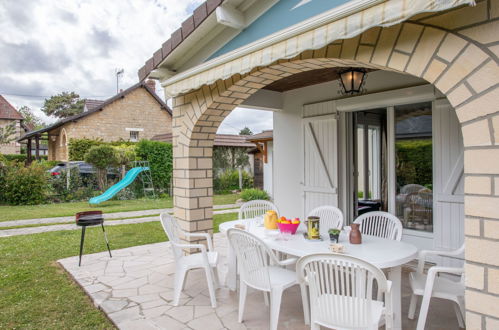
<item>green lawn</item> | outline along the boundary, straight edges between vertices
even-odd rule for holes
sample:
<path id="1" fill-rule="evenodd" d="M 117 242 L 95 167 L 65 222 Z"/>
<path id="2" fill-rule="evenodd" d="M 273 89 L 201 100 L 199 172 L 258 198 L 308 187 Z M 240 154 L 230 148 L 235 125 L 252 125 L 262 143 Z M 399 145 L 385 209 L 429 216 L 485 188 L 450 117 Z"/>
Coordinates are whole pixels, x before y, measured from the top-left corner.
<path id="1" fill-rule="evenodd" d="M 118 200 L 111 200 L 95 206 L 91 206 L 86 202 L 60 203 L 26 206 L 0 206 L 0 221 L 19 220 L 24 219 L 43 218 L 67 216 L 71 216 L 78 212 L 96 209 L 101 210 L 106 213 L 144 210 L 153 209 L 171 208 L 173 204 L 171 198 L 165 198 L 163 199 L 149 199 L 127 200 L 122 201 Z M 226 195 L 214 195 L 214 205 L 234 204 L 239 198 L 239 194 L 228 194 Z"/>
<path id="2" fill-rule="evenodd" d="M 56 260 L 78 254 L 80 231 L 61 231 L 40 234 L 0 238 L 0 312 L 0 329 L 112 329 L 112 325 L 103 314 L 92 305 L 89 299 L 84 293 L 57 264 Z M 165 235 L 159 222 L 112 226 L 106 228 L 112 249 L 116 249 L 164 241 Z M 85 253 L 93 253 L 105 250 L 100 229 L 93 227 L 88 229 L 85 244 Z M 237 218 L 237 213 L 214 215 L 215 231 L 218 231 L 218 224 Z"/>

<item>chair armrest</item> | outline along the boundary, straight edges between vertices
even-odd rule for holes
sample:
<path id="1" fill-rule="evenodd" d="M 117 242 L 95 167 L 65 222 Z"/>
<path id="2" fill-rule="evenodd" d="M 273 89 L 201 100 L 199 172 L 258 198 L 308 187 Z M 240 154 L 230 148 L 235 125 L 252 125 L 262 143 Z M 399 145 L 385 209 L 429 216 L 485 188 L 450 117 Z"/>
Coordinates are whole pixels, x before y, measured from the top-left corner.
<path id="1" fill-rule="evenodd" d="M 294 264 L 297 262 L 298 258 L 297 258 L 291 257 L 293 258 L 289 258 L 278 262 L 279 265 L 282 266 L 286 266 Z"/>
<path id="2" fill-rule="evenodd" d="M 212 240 L 210 234 L 206 233 L 195 233 L 183 232 L 183 234 L 187 237 L 202 237 L 206 239 L 208 247 L 208 251 L 212 251 L 213 249 L 213 245 Z"/>
<path id="3" fill-rule="evenodd" d="M 207 250 L 206 251 L 206 246 L 202 244 L 189 244 L 177 243 L 170 241 L 173 246 L 183 249 L 189 248 L 200 249 L 202 253 L 206 254 Z"/>
<path id="4" fill-rule="evenodd" d="M 434 266 L 430 268 L 428 272 L 428 276 L 430 276 L 430 272 L 433 274 L 431 275 L 436 275 L 442 273 L 450 274 L 461 275 L 464 273 L 464 268 L 450 267 L 436 266 Z"/>
<path id="5" fill-rule="evenodd" d="M 419 273 L 423 273 L 424 266 L 427 256 L 433 255 L 434 256 L 456 257 L 464 253 L 464 245 L 458 249 L 449 251 L 437 250 L 421 250 L 418 254 L 418 265 L 417 270 Z"/>

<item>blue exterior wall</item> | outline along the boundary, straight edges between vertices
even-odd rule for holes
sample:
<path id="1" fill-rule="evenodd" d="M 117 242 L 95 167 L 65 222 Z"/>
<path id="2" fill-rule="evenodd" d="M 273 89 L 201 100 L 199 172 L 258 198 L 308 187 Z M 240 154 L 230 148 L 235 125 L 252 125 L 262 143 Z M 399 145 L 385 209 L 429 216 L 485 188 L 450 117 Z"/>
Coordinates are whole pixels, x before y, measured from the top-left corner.
<path id="1" fill-rule="evenodd" d="M 249 26 L 243 30 L 230 41 L 212 55 L 208 60 L 219 56 L 253 42 L 305 20 L 329 10 L 349 2 L 349 0 L 281 0 L 263 14 Z"/>

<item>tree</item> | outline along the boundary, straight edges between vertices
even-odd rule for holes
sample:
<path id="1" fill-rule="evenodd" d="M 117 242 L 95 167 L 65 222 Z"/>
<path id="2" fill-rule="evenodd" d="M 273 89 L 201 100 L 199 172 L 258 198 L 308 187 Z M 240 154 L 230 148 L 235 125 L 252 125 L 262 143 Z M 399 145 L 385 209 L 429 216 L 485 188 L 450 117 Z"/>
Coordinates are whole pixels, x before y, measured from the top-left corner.
<path id="1" fill-rule="evenodd" d="M 249 158 L 246 148 L 228 147 L 216 147 L 213 151 L 213 167 L 218 170 L 234 169 L 241 168 L 249 164 Z"/>
<path id="2" fill-rule="evenodd" d="M 107 168 L 117 165 L 117 161 L 115 152 L 114 148 L 108 145 L 92 146 L 85 155 L 85 162 L 92 164 L 97 170 L 97 174 L 99 189 L 102 190 L 106 184 L 107 178 Z"/>
<path id="3" fill-rule="evenodd" d="M 80 98 L 80 96 L 74 92 L 63 92 L 53 96 L 48 99 L 45 99 L 44 105 L 41 110 L 48 116 L 54 116 L 60 118 L 66 118 L 83 112 L 85 100 Z"/>
<path id="4" fill-rule="evenodd" d="M 0 144 L 5 144 L 10 142 L 14 140 L 15 138 L 16 123 L 14 120 L 13 122 L 0 128 Z"/>
<path id="5" fill-rule="evenodd" d="M 250 129 L 250 128 L 245 126 L 244 128 L 240 130 L 239 135 L 253 135 L 253 133 Z"/>
<path id="6" fill-rule="evenodd" d="M 26 124 L 30 124 L 33 126 L 35 130 L 38 129 L 45 127 L 45 124 L 42 119 L 37 116 L 34 114 L 32 109 L 27 106 L 23 106 L 18 109 L 18 110 L 24 118 L 24 123 Z"/>

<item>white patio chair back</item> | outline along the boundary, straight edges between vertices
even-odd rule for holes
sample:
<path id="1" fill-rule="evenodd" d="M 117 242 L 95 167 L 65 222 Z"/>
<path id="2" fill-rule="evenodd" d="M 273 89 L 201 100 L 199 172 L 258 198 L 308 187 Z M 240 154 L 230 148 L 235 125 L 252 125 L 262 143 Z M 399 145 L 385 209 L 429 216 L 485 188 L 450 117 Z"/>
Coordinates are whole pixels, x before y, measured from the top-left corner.
<path id="1" fill-rule="evenodd" d="M 206 233 L 191 233 L 182 231 L 175 218 L 165 212 L 160 215 L 160 220 L 164 230 L 170 242 L 173 252 L 175 260 L 174 288 L 172 305 L 178 306 L 180 300 L 181 292 L 184 288 L 187 272 L 193 269 L 201 268 L 205 270 L 211 304 L 214 309 L 217 306 L 215 290 L 219 286 L 219 282 L 217 269 L 218 261 L 218 253 L 213 250 L 213 244 L 210 234 Z M 206 240 L 206 245 L 198 243 L 181 242 L 181 238 L 194 238 L 192 237 Z M 184 255 L 184 249 L 196 249 L 200 251 L 199 253 L 193 253 L 189 255 Z"/>
<path id="2" fill-rule="evenodd" d="M 422 295 L 422 300 L 416 330 L 425 330 L 426 319 L 429 309 L 430 301 L 432 297 L 453 301 L 453 306 L 460 328 L 465 328 L 465 322 L 464 317 L 465 313 L 464 296 L 465 292 L 464 271 L 464 267 L 457 267 L 433 266 L 429 268 L 427 274 L 424 273 L 425 263 L 428 256 L 439 256 L 457 258 L 463 256 L 465 249 L 464 243 L 460 248 L 451 251 L 423 250 L 419 251 L 417 271 L 409 274 L 409 281 L 412 291 L 409 309 L 408 318 L 413 320 L 416 310 L 418 297 Z M 453 274 L 461 277 L 458 282 L 446 277 L 440 276 L 440 274 Z"/>
<path id="3" fill-rule="evenodd" d="M 328 235 L 328 230 L 333 228 L 338 229 L 342 229 L 344 220 L 343 219 L 343 214 L 341 210 L 334 206 L 325 205 L 327 206 L 322 206 L 315 208 L 311 211 L 309 213 L 307 217 L 312 216 L 316 216 L 320 218 L 320 235 Z"/>
<path id="4" fill-rule="evenodd" d="M 246 219 L 253 218 L 264 215 L 267 211 L 272 210 L 276 211 L 279 215 L 278 207 L 271 202 L 264 200 L 255 200 L 244 203 L 240 208 L 239 213 L 239 219 Z"/>
<path id="5" fill-rule="evenodd" d="M 318 329 L 319 325 L 330 328 L 367 329 L 378 329 L 379 320 L 385 315 L 387 328 L 391 328 L 393 323 L 391 310 L 392 306 L 389 282 L 383 272 L 375 266 L 360 259 L 345 255 L 321 253 L 305 256 L 299 259 L 296 266 L 299 283 L 308 285 L 310 294 L 311 322 L 312 329 Z M 383 308 L 383 294 L 385 298 L 385 305 Z"/>
<path id="6" fill-rule="evenodd" d="M 183 232 L 177 222 L 173 217 L 166 213 L 162 213 L 160 216 L 161 223 L 164 230 L 171 244 L 171 246 L 176 262 L 184 255 L 183 249 L 178 246 L 183 243 L 181 242 L 182 232 Z"/>
<path id="7" fill-rule="evenodd" d="M 400 220 L 395 216 L 389 213 L 380 211 L 376 211 L 374 212 L 369 212 L 361 215 L 353 222 L 359 224 L 360 224 L 360 230 L 362 234 L 370 235 L 383 238 L 400 241 L 402 237 L 402 224 Z"/>
<path id="8" fill-rule="evenodd" d="M 255 236 L 245 231 L 230 229 L 227 233 L 230 243 L 236 254 L 238 263 L 240 267 L 240 272 L 241 280 L 245 281 L 250 286 L 256 289 L 267 291 L 271 291 L 271 285 L 269 271 L 270 263 L 276 258 L 273 252 L 267 247 L 265 243 Z"/>

